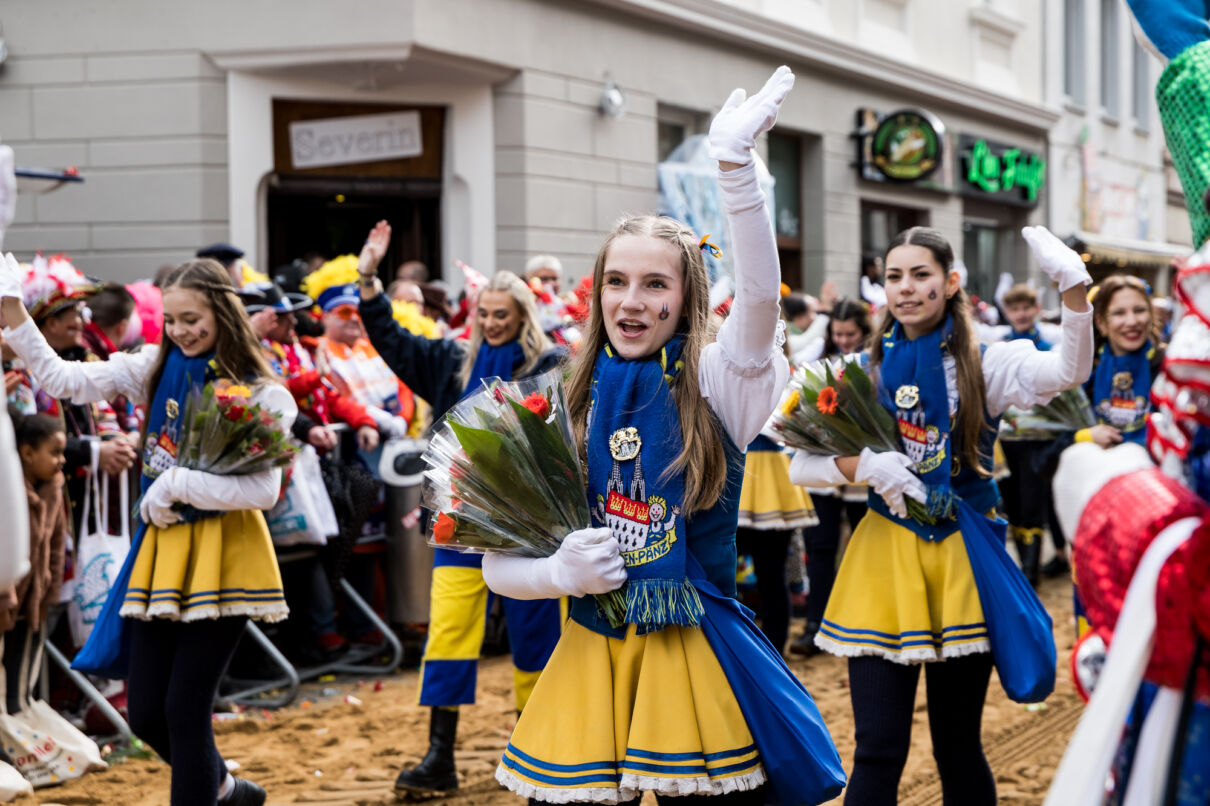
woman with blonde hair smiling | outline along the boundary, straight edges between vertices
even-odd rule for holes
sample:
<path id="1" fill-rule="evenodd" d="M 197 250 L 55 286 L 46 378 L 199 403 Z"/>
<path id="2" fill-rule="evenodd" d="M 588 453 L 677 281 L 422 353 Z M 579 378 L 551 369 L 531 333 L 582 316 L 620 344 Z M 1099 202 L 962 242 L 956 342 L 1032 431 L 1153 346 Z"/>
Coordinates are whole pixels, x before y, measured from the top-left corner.
<path id="1" fill-rule="evenodd" d="M 475 390 L 483 378 L 517 379 L 542 373 L 556 366 L 567 354 L 548 340 L 539 325 L 532 292 L 519 277 L 508 271 L 497 272 L 478 297 L 469 342 L 423 338 L 399 326 L 375 272 L 390 242 L 390 226 L 383 220 L 372 230 L 360 257 L 360 313 L 367 335 L 384 360 L 408 387 L 431 404 L 436 420 L 465 394 Z M 419 702 L 432 708 L 429 751 L 419 765 L 400 772 L 395 787 L 400 794 L 430 795 L 454 790 L 457 786 L 453 752 L 459 706 L 474 703 L 478 658 L 483 639 L 487 590 L 481 573 L 481 556 L 436 548 L 432 583 L 430 624 L 421 672 Z M 558 639 L 561 625 L 558 602 L 503 600 L 515 667 L 514 676 L 516 710 L 521 711 Z"/>

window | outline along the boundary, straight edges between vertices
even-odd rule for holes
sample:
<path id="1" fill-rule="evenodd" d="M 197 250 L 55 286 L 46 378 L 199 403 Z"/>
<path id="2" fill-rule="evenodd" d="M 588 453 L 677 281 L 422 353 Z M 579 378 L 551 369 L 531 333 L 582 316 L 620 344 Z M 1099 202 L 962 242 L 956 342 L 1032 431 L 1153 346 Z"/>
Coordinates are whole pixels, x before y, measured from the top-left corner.
<path id="1" fill-rule="evenodd" d="M 1116 118 L 1120 115 L 1119 96 L 1118 66 L 1120 62 L 1118 43 L 1119 39 L 1118 10 L 1120 0 L 1101 0 L 1100 39 L 1100 101 L 1102 109 L 1108 116 Z"/>
<path id="2" fill-rule="evenodd" d="M 659 104 L 657 110 L 657 151 L 658 161 L 662 162 L 689 137 L 706 131 L 706 117 L 700 113 L 667 105 Z"/>
<path id="3" fill-rule="evenodd" d="M 861 206 L 861 245 L 863 253 L 870 253 L 882 256 L 891 240 L 900 232 L 914 226 L 924 226 L 928 225 L 927 216 L 923 211 L 886 205 L 863 202 Z M 860 266 L 854 266 L 855 271 L 860 271 Z"/>
<path id="4" fill-rule="evenodd" d="M 1064 92 L 1071 102 L 1083 105 L 1085 101 L 1084 48 L 1085 38 L 1084 0 L 1064 0 L 1064 34 L 1065 38 L 1064 49 Z"/>
<path id="5" fill-rule="evenodd" d="M 795 289 L 802 287 L 803 213 L 802 206 L 803 140 L 796 135 L 773 131 L 768 134 L 768 168 L 775 180 L 774 193 L 774 221 L 783 281 Z"/>
<path id="6" fill-rule="evenodd" d="M 1137 129 L 1147 133 L 1150 129 L 1150 119 L 1152 86 L 1149 76 L 1149 55 L 1136 40 L 1133 45 L 1132 74 L 1132 115 Z"/>

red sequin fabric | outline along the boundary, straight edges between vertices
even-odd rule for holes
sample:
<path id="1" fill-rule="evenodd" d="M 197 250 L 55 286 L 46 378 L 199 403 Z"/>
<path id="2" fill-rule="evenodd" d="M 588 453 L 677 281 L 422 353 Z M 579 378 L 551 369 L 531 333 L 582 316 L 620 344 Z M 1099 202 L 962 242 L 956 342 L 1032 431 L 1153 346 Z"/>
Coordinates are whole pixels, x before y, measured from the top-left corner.
<path id="1" fill-rule="evenodd" d="M 1091 625 L 1109 645 L 1132 576 L 1151 541 L 1170 524 L 1187 517 L 1199 517 L 1204 520 L 1192 537 L 1167 560 L 1159 576 L 1156 599 L 1157 624 L 1153 652 L 1145 676 L 1154 683 L 1182 689 L 1192 657 L 1196 629 L 1210 641 L 1210 507 L 1192 492 L 1153 467 L 1115 478 L 1091 498 L 1082 515 L 1074 543 L 1076 577 Z M 1198 698 L 1210 701 L 1210 672 L 1203 663 L 1198 679 Z"/>

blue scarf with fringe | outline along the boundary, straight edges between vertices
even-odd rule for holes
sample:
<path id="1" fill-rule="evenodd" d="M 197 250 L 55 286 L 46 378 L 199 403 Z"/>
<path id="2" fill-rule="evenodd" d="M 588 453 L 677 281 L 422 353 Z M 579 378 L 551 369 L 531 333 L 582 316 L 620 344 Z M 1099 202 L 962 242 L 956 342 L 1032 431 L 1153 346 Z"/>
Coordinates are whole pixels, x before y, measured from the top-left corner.
<path id="1" fill-rule="evenodd" d="M 479 390 L 481 381 L 486 378 L 498 377 L 505 381 L 511 381 L 514 371 L 523 361 L 525 355 L 517 339 L 498 346 L 493 346 L 484 341 L 481 345 L 474 362 L 463 393 L 464 397 Z"/>
<path id="2" fill-rule="evenodd" d="M 687 578 L 687 539 L 682 511 L 684 492 L 683 473 L 667 473 L 683 446 L 679 417 L 671 387 L 684 364 L 680 360 L 684 337 L 677 335 L 657 354 L 633 361 L 622 358 L 607 344 L 597 357 L 593 375 L 588 432 L 588 499 L 595 526 L 608 526 L 619 541 L 628 572 L 626 622 L 636 624 L 640 635 L 671 625 L 698 625 L 704 610 L 696 590 Z"/>
<path id="3" fill-rule="evenodd" d="M 1129 353 L 1116 355 L 1107 343 L 1099 349 L 1097 365 L 1090 382 L 1092 404 L 1098 423 L 1118 427 L 1124 440 L 1145 445 L 1147 417 L 1151 409 L 1151 360 L 1154 355 L 1153 343 L 1149 340 L 1142 347 Z"/>
<path id="4" fill-rule="evenodd" d="M 891 330 L 883 335 L 883 358 L 880 367 L 879 399 L 896 419 L 904 452 L 914 463 L 912 468 L 929 487 L 950 487 L 951 481 L 952 441 L 947 389 L 943 359 L 946 345 L 953 332 L 953 319 L 947 316 L 942 326 L 915 339 L 907 338 L 900 323 L 895 322 Z"/>

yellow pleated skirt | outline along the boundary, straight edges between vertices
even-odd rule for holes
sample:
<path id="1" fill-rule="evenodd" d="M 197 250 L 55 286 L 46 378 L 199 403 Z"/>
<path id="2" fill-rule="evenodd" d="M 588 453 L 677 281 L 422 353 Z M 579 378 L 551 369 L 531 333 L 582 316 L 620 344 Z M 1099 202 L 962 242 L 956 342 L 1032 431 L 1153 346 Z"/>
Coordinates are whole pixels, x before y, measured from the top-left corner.
<path id="1" fill-rule="evenodd" d="M 791 483 L 789 477 L 789 457 L 783 451 L 750 451 L 746 454 L 744 476 L 740 498 L 738 527 L 761 530 L 790 529 L 815 525 L 819 522 L 810 497 L 806 490 Z"/>
<path id="2" fill-rule="evenodd" d="M 519 720 L 495 775 L 498 781 L 518 795 L 554 803 L 585 801 L 611 804 L 629 800 L 648 790 L 667 795 L 720 794 L 757 788 L 767 780 L 755 744 L 727 680 L 703 632 L 695 627 L 671 627 L 639 637 L 632 625 L 624 640 L 600 635 L 571 620 L 566 627 Z"/>
<path id="3" fill-rule="evenodd" d="M 990 650 L 987 627 L 962 536 L 958 531 L 938 542 L 925 541 L 910 530 L 870 510 L 855 529 L 838 571 L 815 642 L 821 649 L 838 656 L 875 655 L 901 663 L 934 661 Z"/>
<path id="4" fill-rule="evenodd" d="M 138 551 L 120 614 L 124 616 L 144 619 L 163 618 L 185 622 L 222 616 L 243 615 L 266 622 L 280 621 L 288 615 L 279 568 L 263 513 L 257 510 L 240 510 L 192 523 L 182 523 L 163 529 L 149 525 Z"/>

